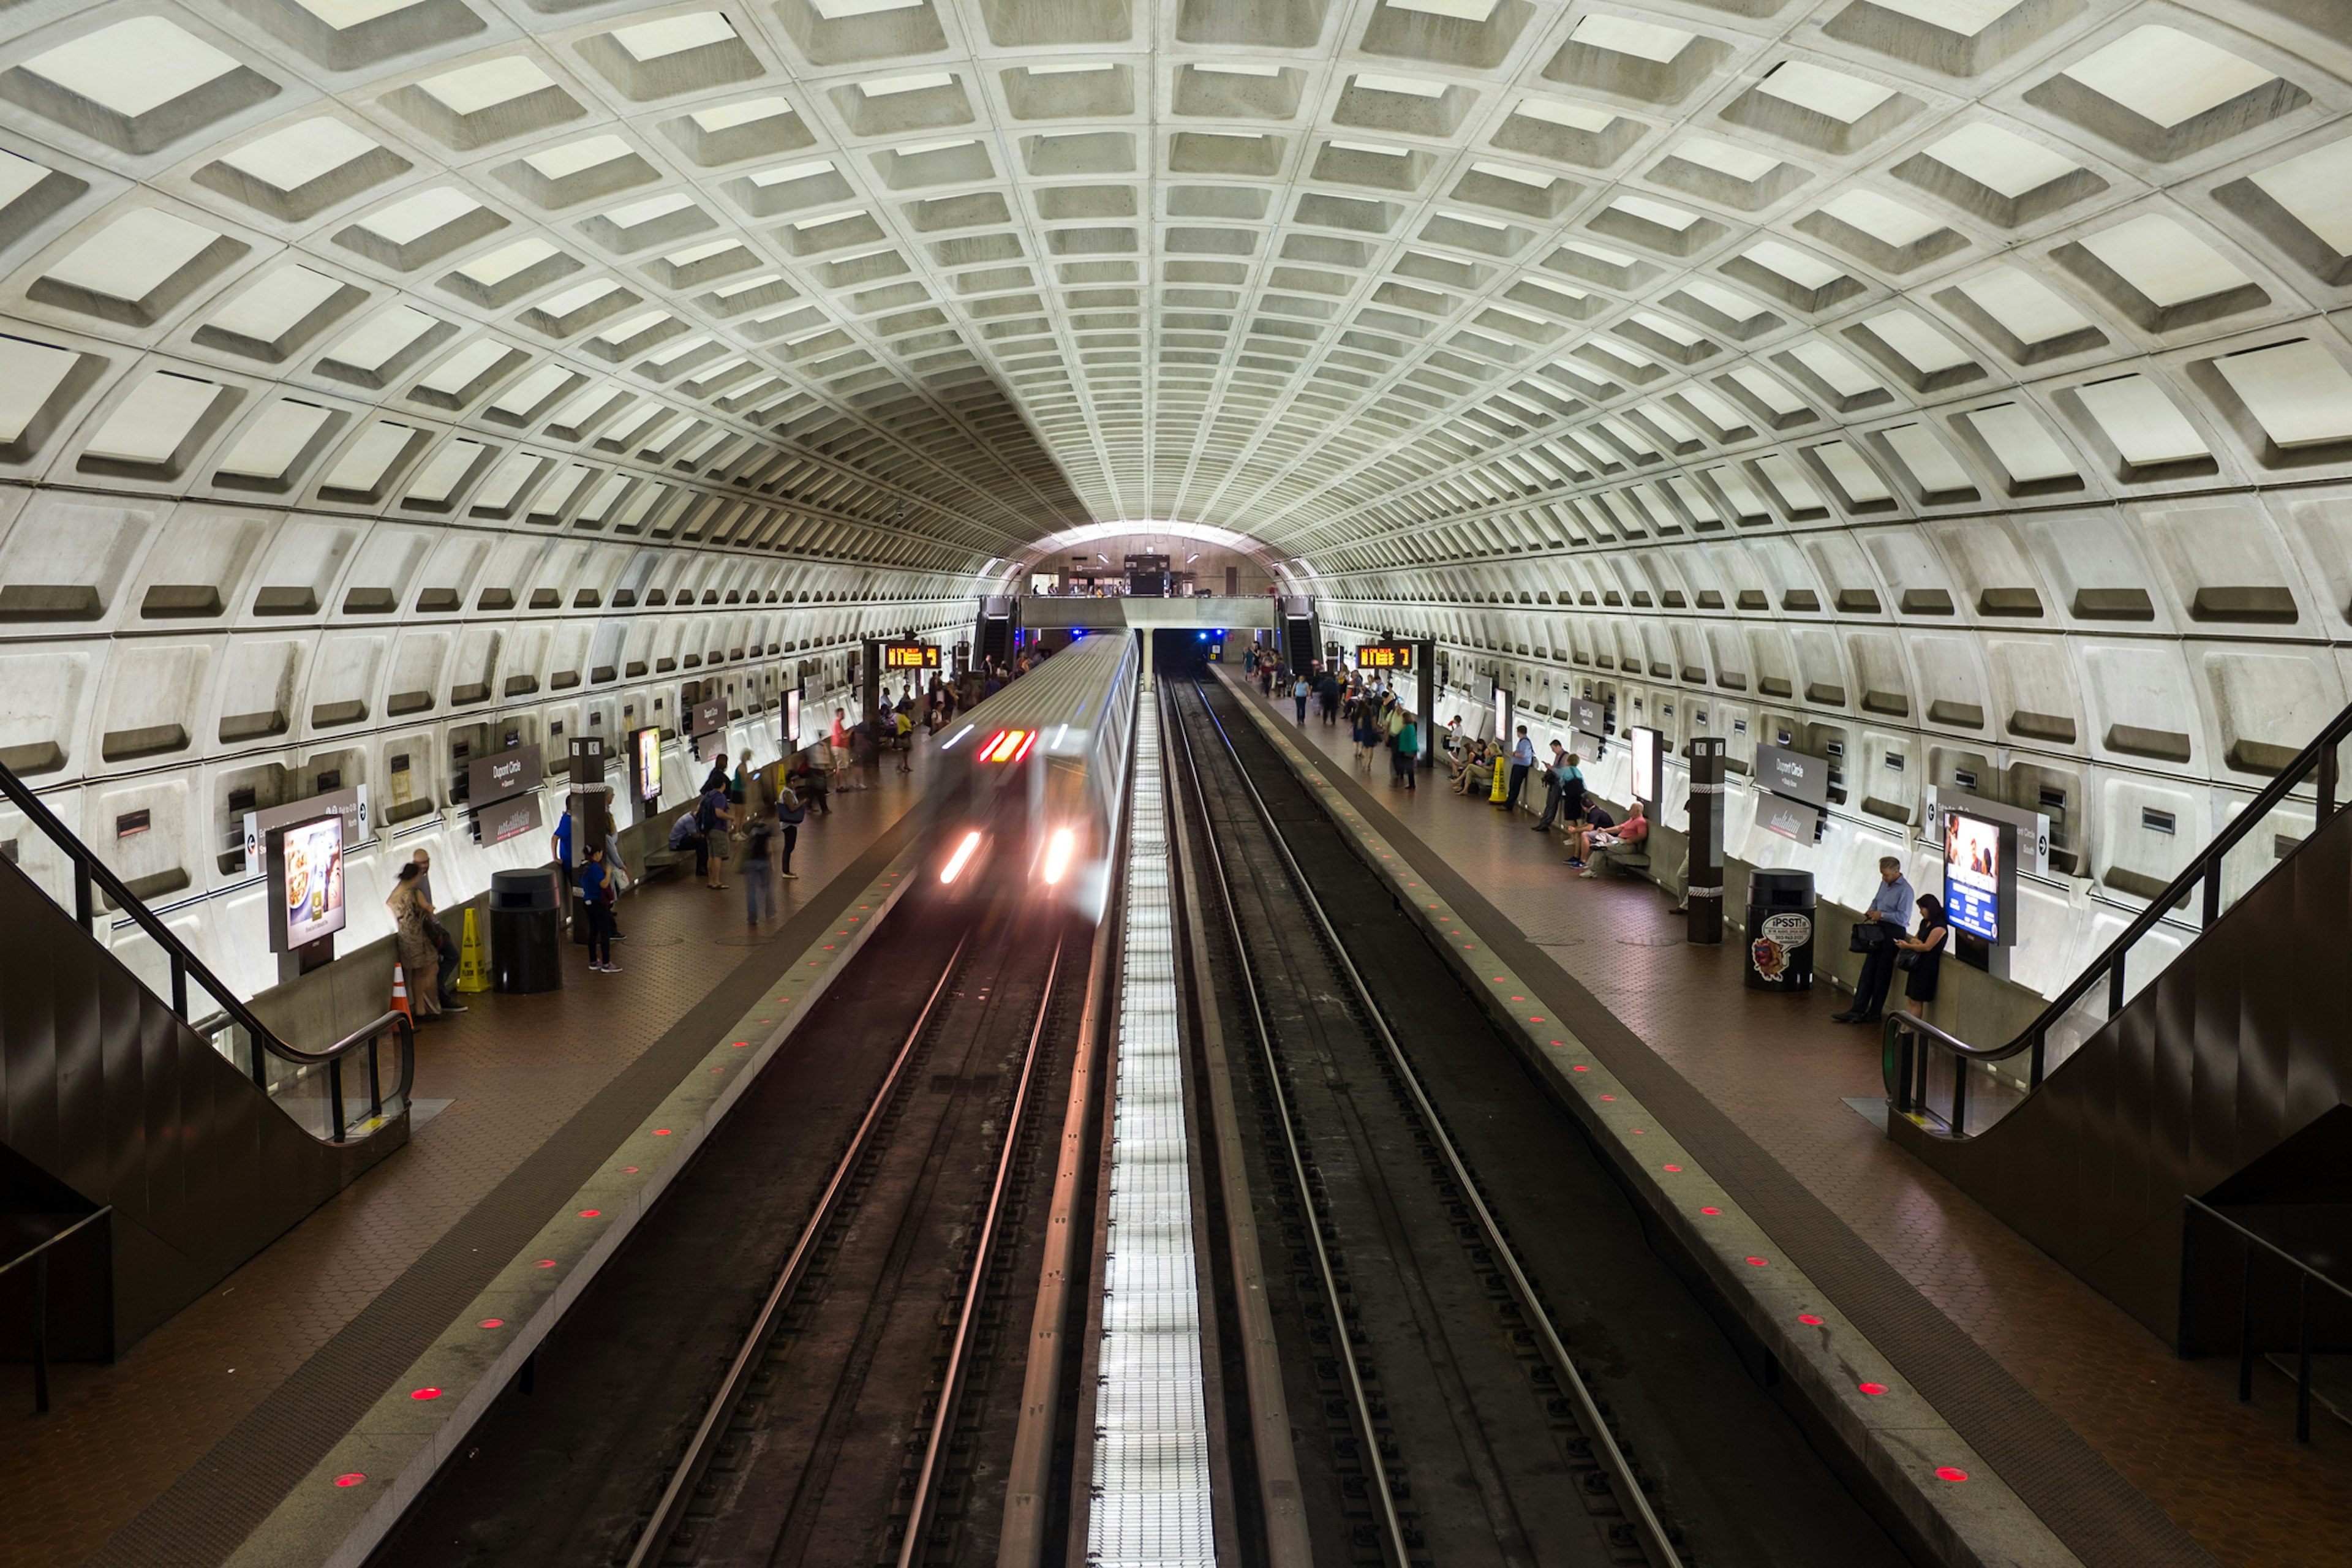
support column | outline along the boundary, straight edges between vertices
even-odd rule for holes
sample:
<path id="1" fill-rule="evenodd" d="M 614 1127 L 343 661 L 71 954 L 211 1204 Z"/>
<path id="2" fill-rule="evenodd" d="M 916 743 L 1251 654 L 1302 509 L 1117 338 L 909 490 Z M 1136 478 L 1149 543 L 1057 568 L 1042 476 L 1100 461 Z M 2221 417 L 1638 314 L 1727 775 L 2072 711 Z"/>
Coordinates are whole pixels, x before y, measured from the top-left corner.
<path id="1" fill-rule="evenodd" d="M 1724 790 L 1726 743 L 1721 738 L 1709 737 L 1692 740 L 1689 746 L 1690 781 L 1687 813 L 1688 866 L 1686 876 L 1686 940 L 1693 944 L 1713 944 L 1722 941 L 1723 922 L 1725 798 Z"/>

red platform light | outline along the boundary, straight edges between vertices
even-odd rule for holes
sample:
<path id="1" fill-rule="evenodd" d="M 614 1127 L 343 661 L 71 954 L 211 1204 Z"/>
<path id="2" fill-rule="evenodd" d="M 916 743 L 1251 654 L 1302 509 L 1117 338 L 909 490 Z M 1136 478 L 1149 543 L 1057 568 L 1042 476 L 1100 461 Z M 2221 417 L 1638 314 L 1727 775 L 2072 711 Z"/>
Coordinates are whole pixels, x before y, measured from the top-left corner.
<path id="1" fill-rule="evenodd" d="M 1825 1321 L 1820 1315 L 1810 1313 L 1800 1313 L 1799 1321 L 1809 1326 L 1822 1326 Z"/>
<path id="2" fill-rule="evenodd" d="M 1858 1392 L 1867 1396 L 1876 1396 L 1885 1394 L 1888 1391 L 1887 1385 L 1873 1382 L 1864 1382 L 1857 1384 Z"/>
<path id="3" fill-rule="evenodd" d="M 1935 1473 L 1938 1479 L 1949 1482 L 1966 1482 L 1969 1478 L 1968 1472 L 1955 1467 L 1945 1466 L 1937 1468 Z"/>
<path id="4" fill-rule="evenodd" d="M 1751 1255 L 1744 1259 L 1747 1264 L 1753 1267 L 1761 1268 L 1767 1267 L 1769 1260 L 1764 1258 Z"/>
<path id="5" fill-rule="evenodd" d="M 654 1130 L 654 1136 L 667 1136 L 672 1135 L 672 1130 L 667 1128 L 660 1128 Z"/>
<path id="6" fill-rule="evenodd" d="M 600 1217 L 601 1210 L 593 1208 L 589 1208 L 579 1211 L 580 1217 L 586 1218 Z"/>
<path id="7" fill-rule="evenodd" d="M 505 1320 L 494 1317 L 482 1320 L 478 1326 L 486 1330 L 495 1330 L 505 1326 Z"/>
<path id="8" fill-rule="evenodd" d="M 1575 1072 L 1588 1072 L 1590 1069 L 1589 1066 L 1584 1064 L 1579 1064 L 1572 1067 L 1571 1070 Z"/>
<path id="9" fill-rule="evenodd" d="M 556 1267 L 556 1259 L 542 1259 L 536 1262 L 535 1267 L 541 1268 L 551 1268 Z"/>
<path id="10" fill-rule="evenodd" d="M 367 1479 L 363 1473 L 351 1472 L 335 1477 L 332 1484 L 339 1489 L 347 1489 L 362 1484 Z"/>
<path id="11" fill-rule="evenodd" d="M 1701 1208 L 1702 1215 L 1713 1216 L 1719 1215 L 1722 1212 L 1719 1207 L 1712 1205 L 1706 1205 Z"/>
<path id="12" fill-rule="evenodd" d="M 1661 1167 L 1664 1172 L 1679 1173 L 1683 1168 L 1677 1164 L 1667 1163 Z"/>
<path id="13" fill-rule="evenodd" d="M 428 1402 L 438 1399 L 443 1392 L 439 1387 L 426 1386 L 413 1390 L 410 1396 L 414 1402 Z"/>

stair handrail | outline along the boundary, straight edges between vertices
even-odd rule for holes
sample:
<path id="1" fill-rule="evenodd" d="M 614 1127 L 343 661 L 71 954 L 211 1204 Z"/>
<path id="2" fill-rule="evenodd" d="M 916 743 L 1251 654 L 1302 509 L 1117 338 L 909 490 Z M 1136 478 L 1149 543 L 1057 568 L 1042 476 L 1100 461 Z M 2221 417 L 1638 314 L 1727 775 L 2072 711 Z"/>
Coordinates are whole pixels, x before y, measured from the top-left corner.
<path id="1" fill-rule="evenodd" d="M 173 1012 L 188 1023 L 187 984 L 192 978 L 257 1045 L 253 1077 L 260 1082 L 259 1050 L 299 1067 L 312 1068 L 333 1064 L 373 1044 L 397 1017 L 409 1037 L 404 1039 L 402 1080 L 398 1092 L 404 1100 L 413 1078 L 413 1026 L 403 1014 L 388 1013 L 321 1052 L 306 1051 L 285 1041 L 254 1014 L 98 857 L 92 849 L 61 822 L 13 771 L 0 763 L 0 792 L 73 863 L 76 873 L 76 919 L 87 933 L 96 916 L 91 889 L 102 891 L 163 950 L 171 962 Z"/>
<path id="2" fill-rule="evenodd" d="M 1935 1047 L 1972 1062 L 2003 1060 L 2032 1050 L 2027 1089 L 2038 1088 L 2044 1075 L 2044 1050 L 2049 1032 L 2103 976 L 2107 982 L 2109 1019 L 2121 1013 L 2126 1000 L 2126 960 L 2128 951 L 2203 882 L 2201 931 L 2220 918 L 2221 873 L 2225 857 L 2310 776 L 2315 774 L 2315 836 L 2338 808 L 2337 748 L 2352 734 L 2352 706 L 2346 707 L 2192 858 L 2190 862 L 2074 980 L 2060 991 L 2014 1038 L 1998 1046 L 1974 1047 L 1932 1024 L 1904 1012 L 1886 1016 L 1884 1043 L 1902 1052 L 1904 1095 L 1897 1095 L 1897 1110 L 1908 1111 L 1913 1050 Z M 1966 1136 L 1959 1115 L 1952 1118 L 1952 1135 Z M 1956 1089 L 1956 1102 L 1964 1106 L 1964 1089 Z M 1896 1035 L 1908 1037 L 1898 1047 Z"/>

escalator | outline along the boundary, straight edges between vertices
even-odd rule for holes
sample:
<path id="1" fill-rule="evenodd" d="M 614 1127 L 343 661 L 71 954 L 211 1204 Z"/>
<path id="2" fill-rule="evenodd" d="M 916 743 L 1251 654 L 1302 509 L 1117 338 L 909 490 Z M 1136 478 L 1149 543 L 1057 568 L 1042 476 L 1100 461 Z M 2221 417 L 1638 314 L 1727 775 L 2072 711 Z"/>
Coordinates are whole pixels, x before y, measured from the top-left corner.
<path id="1" fill-rule="evenodd" d="M 2352 811 L 2344 810 L 2342 769 L 2352 715 L 2348 708 L 2235 816 L 2107 950 L 2012 1041 L 1975 1047 L 1913 1018 L 1888 1019 L 1889 1136 L 2186 1355 L 2245 1344 L 2285 1329 L 2253 1321 L 2264 1306 L 2253 1268 L 2338 1280 L 2352 1255 Z"/>
<path id="2" fill-rule="evenodd" d="M 10 858 L 0 866 L 0 1268 L 44 1247 L 39 1268 L 0 1271 L 0 1356 L 22 1360 L 26 1341 L 16 1325 L 47 1320 L 48 1356 L 63 1360 L 110 1360 L 213 1286 L 407 1140 L 415 1047 L 407 1016 L 391 1013 L 321 1051 L 303 1050 L 276 1037 L 14 773 L 0 766 L 0 798 L 47 842 L 40 858 L 70 879 L 68 908 Z M 97 921 L 130 921 L 154 947 L 171 994 L 161 996 L 91 931 Z M 46 1276 L 46 1301 L 36 1301 L 35 1279 Z"/>

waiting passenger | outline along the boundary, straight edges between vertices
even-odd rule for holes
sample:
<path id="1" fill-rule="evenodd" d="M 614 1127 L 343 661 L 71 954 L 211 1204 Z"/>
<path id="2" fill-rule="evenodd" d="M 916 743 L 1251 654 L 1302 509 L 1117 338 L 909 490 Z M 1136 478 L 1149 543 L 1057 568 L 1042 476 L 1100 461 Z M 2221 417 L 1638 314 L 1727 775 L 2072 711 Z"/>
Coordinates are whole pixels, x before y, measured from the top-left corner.
<path id="1" fill-rule="evenodd" d="M 1410 713 L 1403 714 L 1403 723 L 1393 741 L 1396 775 L 1408 793 L 1415 792 L 1420 740 L 1417 723 Z"/>
<path id="2" fill-rule="evenodd" d="M 704 793 L 697 811 L 696 827 L 708 845 L 707 886 L 713 890 L 721 890 L 730 885 L 713 879 L 721 875 L 732 849 L 728 835 L 734 819 L 724 788 L 713 788 Z M 698 856 L 698 869 L 704 866 L 705 857 Z"/>
<path id="3" fill-rule="evenodd" d="M 1592 800 L 1579 820 L 1572 822 L 1569 829 L 1570 852 L 1565 859 L 1566 864 L 1580 868 L 1586 868 L 1587 858 L 1594 834 L 1614 828 L 1617 820 L 1598 800 Z"/>
<path id="4" fill-rule="evenodd" d="M 831 768 L 837 789 L 848 790 L 857 786 L 847 778 L 851 763 L 849 736 L 844 709 L 835 708 L 829 737 Z"/>
<path id="5" fill-rule="evenodd" d="M 1550 830 L 1564 801 L 1571 760 L 1560 742 L 1554 738 L 1549 743 L 1550 757 L 1544 772 L 1547 791 L 1545 808 L 1532 830 L 1541 833 Z"/>
<path id="6" fill-rule="evenodd" d="M 1902 951 L 1898 967 L 1907 961 L 1909 971 L 1906 987 L 1906 1009 L 1914 1017 L 1925 1017 L 1925 1005 L 1936 997 L 1941 960 L 1949 932 L 1948 918 L 1939 900 L 1934 895 L 1923 895 L 1916 901 L 1920 919 L 1918 936 L 1899 938 L 1891 945 Z"/>
<path id="7" fill-rule="evenodd" d="M 1510 769 L 1503 805 L 1507 813 L 1515 814 L 1520 803 L 1526 779 L 1532 769 L 1536 759 L 1536 753 L 1527 725 L 1517 725 L 1510 753 Z"/>
<path id="8" fill-rule="evenodd" d="M 1645 816 L 1643 803 L 1635 799 L 1626 818 L 1612 831 L 1596 831 L 1589 838 L 1591 864 L 1579 873 L 1585 879 L 1596 879 L 1602 866 L 1620 863 L 1634 855 L 1645 853 L 1650 825 Z"/>
<path id="9" fill-rule="evenodd" d="M 430 934 L 435 913 L 423 896 L 422 869 L 414 860 L 401 867 L 392 905 L 395 921 L 397 951 L 416 1023 L 441 1015 L 438 979 L 438 951 Z"/>
<path id="10" fill-rule="evenodd" d="M 756 927 L 761 920 L 773 917 L 776 908 L 770 856 L 774 835 L 769 817 L 763 813 L 753 814 L 743 833 L 743 848 L 739 868 L 744 879 L 747 923 Z"/>
<path id="11" fill-rule="evenodd" d="M 813 804 L 820 815 L 829 815 L 828 783 L 825 771 L 816 761 L 816 749 L 811 748 L 795 754 L 785 779 L 786 787 L 802 800 Z"/>
<path id="12" fill-rule="evenodd" d="M 667 839 L 667 847 L 671 853 L 682 853 L 690 848 L 696 856 L 696 875 L 707 880 L 709 876 L 709 837 L 699 827 L 700 802 L 685 811 L 676 820 Z"/>
<path id="13" fill-rule="evenodd" d="M 1832 1022 L 1877 1024 L 1897 964 L 1896 947 L 1908 931 L 1908 918 L 1915 894 L 1903 873 L 1901 859 L 1892 855 L 1882 858 L 1879 863 L 1880 882 L 1855 933 L 1867 943 L 1852 1005 L 1831 1016 Z"/>
<path id="14" fill-rule="evenodd" d="M 612 907 L 615 893 L 610 872 L 604 863 L 604 849 L 600 847 L 589 848 L 586 864 L 582 868 L 579 879 L 580 898 L 587 926 L 590 970 L 594 973 L 617 973 L 621 970 L 611 959 L 613 927 Z"/>

